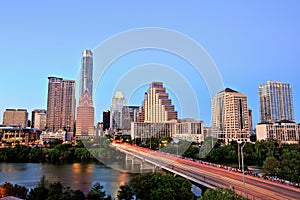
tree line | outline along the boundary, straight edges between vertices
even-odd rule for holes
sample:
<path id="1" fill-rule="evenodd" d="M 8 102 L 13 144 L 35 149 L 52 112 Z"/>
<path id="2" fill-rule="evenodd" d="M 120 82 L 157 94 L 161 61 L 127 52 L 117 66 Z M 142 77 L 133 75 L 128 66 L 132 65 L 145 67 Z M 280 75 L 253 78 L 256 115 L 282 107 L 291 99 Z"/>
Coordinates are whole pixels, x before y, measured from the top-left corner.
<path id="1" fill-rule="evenodd" d="M 37 162 L 60 163 L 60 164 L 67 163 L 71 163 L 80 162 L 84 163 L 97 162 L 97 163 L 103 158 L 120 158 L 124 155 L 109 147 L 110 140 L 106 138 L 99 138 L 92 142 L 88 141 L 77 141 L 76 146 L 69 144 L 62 144 L 61 141 L 56 141 L 52 142 L 49 146 L 39 147 L 33 147 L 21 145 L 17 145 L 13 148 L 0 148 L 0 162 L 9 162 L 13 163 L 24 162 L 31 162 L 35 163 Z"/>
<path id="2" fill-rule="evenodd" d="M 297 144 L 280 144 L 274 140 L 263 140 L 252 143 L 246 143 L 243 149 L 243 153 L 245 166 L 256 166 L 262 169 L 263 173 L 270 176 L 275 176 L 279 178 L 297 183 L 300 183 L 300 146 Z M 238 168 L 238 143 L 234 141 L 227 145 L 222 145 L 222 141 L 218 141 L 214 147 L 202 160 L 218 164 L 226 165 Z M 193 144 L 182 156 L 199 159 L 199 147 Z"/>
<path id="3" fill-rule="evenodd" d="M 0 162 L 49 162 L 53 163 L 70 162 L 68 163 L 77 162 L 90 162 L 94 160 L 93 157 L 82 144 L 80 141 L 75 147 L 70 144 L 59 144 L 49 147 L 31 147 L 27 146 L 17 145 L 13 148 L 0 148 Z"/>
<path id="4" fill-rule="evenodd" d="M 135 199 L 146 200 L 163 200 L 167 199 L 172 200 L 191 200 L 196 199 L 200 200 L 215 199 L 228 199 L 243 200 L 243 198 L 228 189 L 210 189 L 206 191 L 202 197 L 198 198 L 191 192 L 192 184 L 187 180 L 180 177 L 175 177 L 171 174 L 151 173 L 147 173 L 143 174 L 140 174 L 136 176 L 128 183 L 119 187 L 117 198 L 119 200 L 131 200 Z M 25 187 L 16 184 L 14 185 L 8 182 L 4 183 L 1 187 L 3 192 L 1 197 L 10 196 L 14 196 L 22 199 L 31 200 L 109 200 L 113 198 L 105 192 L 102 185 L 98 182 L 93 185 L 88 193 L 84 194 L 81 190 L 74 190 L 69 187 L 65 187 L 59 182 L 48 183 L 44 175 L 35 188 L 29 190 Z"/>

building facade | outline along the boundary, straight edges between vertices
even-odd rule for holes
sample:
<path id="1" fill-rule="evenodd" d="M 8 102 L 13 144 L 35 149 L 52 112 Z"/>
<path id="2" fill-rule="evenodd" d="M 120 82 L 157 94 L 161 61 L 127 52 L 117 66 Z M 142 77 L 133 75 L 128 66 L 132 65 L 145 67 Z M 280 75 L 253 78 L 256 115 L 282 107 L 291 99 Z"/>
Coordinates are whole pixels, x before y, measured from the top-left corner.
<path id="1" fill-rule="evenodd" d="M 83 53 L 81 70 L 80 85 L 80 91 L 79 96 L 80 96 L 85 93 L 86 88 L 92 97 L 93 99 L 93 54 L 91 50 L 84 50 Z"/>
<path id="2" fill-rule="evenodd" d="M 205 140 L 204 139 L 203 121 L 188 121 L 184 122 L 176 123 L 176 137 L 181 140 L 185 140 L 186 141 L 199 143 Z"/>
<path id="3" fill-rule="evenodd" d="M 9 126 L 0 126 L 0 135 L 2 135 L 2 138 L 0 138 L 0 142 L 2 146 L 9 146 L 18 144 L 25 145 L 29 145 L 38 144 L 38 141 L 40 137 L 41 131 L 37 129 L 28 127 L 28 128 L 15 127 Z"/>
<path id="4" fill-rule="evenodd" d="M 212 101 L 212 134 L 220 140 L 224 140 L 226 144 L 233 140 L 238 141 L 245 141 L 249 140 L 250 129 L 249 128 L 249 113 L 248 108 L 247 97 L 240 93 L 229 88 L 227 88 L 215 95 Z"/>
<path id="5" fill-rule="evenodd" d="M 45 131 L 40 134 L 40 143 L 41 145 L 45 145 L 45 144 L 55 140 L 60 140 L 64 142 L 65 142 L 67 137 L 66 135 L 67 135 L 66 131 L 49 132 L 48 132 Z"/>
<path id="6" fill-rule="evenodd" d="M 110 111 L 108 110 L 104 110 L 103 113 L 103 123 L 102 130 L 105 131 L 109 129 L 110 127 Z"/>
<path id="7" fill-rule="evenodd" d="M 260 112 L 260 116 L 261 122 L 272 122 L 272 123 L 283 120 L 295 121 L 294 112 L 293 102 L 292 89 L 290 85 L 291 84 L 281 82 L 269 81 L 268 82 L 259 86 L 259 90 Z"/>
<path id="8" fill-rule="evenodd" d="M 281 143 L 292 144 L 299 144 L 300 125 L 295 123 L 291 121 L 284 120 L 279 122 L 273 123 L 261 123 L 256 125 L 256 133 L 257 139 L 258 141 L 263 140 L 273 139 Z"/>
<path id="9" fill-rule="evenodd" d="M 48 77 L 48 89 L 47 112 L 47 130 L 53 132 L 64 130 L 68 132 L 74 132 L 75 108 L 75 80 L 65 80 L 61 78 L 55 77 Z"/>
<path id="10" fill-rule="evenodd" d="M 149 138 L 154 137 L 158 138 L 163 137 L 175 137 L 176 133 L 176 125 L 177 121 L 169 121 L 167 122 L 132 122 L 131 125 L 131 137 L 133 140 L 137 138 L 138 138 L 143 142 L 144 142 Z"/>
<path id="11" fill-rule="evenodd" d="M 199 143 L 204 140 L 203 133 L 203 122 L 201 121 L 193 121 L 181 122 L 177 122 L 177 120 L 169 120 L 171 121 L 163 122 L 132 122 L 131 125 L 131 138 L 134 139 L 138 138 L 143 142 L 144 142 L 149 138 L 153 138 L 151 137 L 157 138 L 168 137 L 175 138 L 186 141 Z"/>
<path id="12" fill-rule="evenodd" d="M 93 54 L 91 50 L 84 50 L 83 53 L 81 71 L 80 78 L 80 82 L 79 103 L 77 108 L 76 117 L 76 134 L 75 132 L 76 139 L 87 138 L 93 137 L 94 135 L 95 129 L 94 124 L 94 113 L 95 111 L 93 105 Z"/>
<path id="13" fill-rule="evenodd" d="M 31 120 L 32 118 L 31 122 L 31 126 L 32 128 L 36 128 L 40 130 L 44 131 L 46 127 L 47 111 L 44 109 L 36 109 L 32 111 Z"/>
<path id="14" fill-rule="evenodd" d="M 110 112 L 110 129 L 116 131 L 122 129 L 122 110 L 123 106 L 126 106 L 126 101 L 121 92 L 119 91 L 117 91 L 112 99 L 111 107 Z"/>
<path id="15" fill-rule="evenodd" d="M 177 120 L 177 113 L 173 104 L 170 98 L 169 100 L 169 96 L 167 92 L 166 94 L 166 88 L 163 87 L 163 83 L 161 82 L 152 82 L 149 89 L 147 93 L 145 93 L 145 98 L 142 105 L 141 112 L 139 116 L 139 122 L 164 122 L 172 120 Z"/>
<path id="16" fill-rule="evenodd" d="M 137 122 L 138 120 L 138 116 L 140 108 L 139 106 L 123 106 L 122 109 L 122 130 L 126 131 L 130 131 L 131 129 L 131 122 Z"/>
<path id="17" fill-rule="evenodd" d="M 3 115 L 3 124 L 6 125 L 12 125 L 17 126 L 23 128 L 27 127 L 28 123 L 28 113 L 26 109 L 6 109 Z"/>
<path id="18" fill-rule="evenodd" d="M 80 98 L 79 105 L 77 108 L 76 117 L 76 133 L 75 135 L 77 139 L 86 138 L 88 138 L 94 136 L 94 110 L 92 98 L 87 88 L 85 91 L 86 92 L 82 94 Z"/>

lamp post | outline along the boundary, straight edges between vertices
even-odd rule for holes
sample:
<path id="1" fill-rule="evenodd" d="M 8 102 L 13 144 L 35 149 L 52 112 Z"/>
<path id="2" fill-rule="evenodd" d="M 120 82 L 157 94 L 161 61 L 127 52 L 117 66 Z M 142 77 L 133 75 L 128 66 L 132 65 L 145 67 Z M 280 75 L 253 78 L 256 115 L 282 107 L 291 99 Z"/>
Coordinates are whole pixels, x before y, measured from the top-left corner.
<path id="1" fill-rule="evenodd" d="M 241 150 L 242 162 L 242 166 L 243 180 L 244 195 L 245 200 L 246 199 L 246 195 L 245 180 L 245 176 L 244 178 L 245 174 L 244 176 L 245 172 L 244 169 L 244 162 L 243 149 L 246 143 L 246 142 L 242 145 Z"/>

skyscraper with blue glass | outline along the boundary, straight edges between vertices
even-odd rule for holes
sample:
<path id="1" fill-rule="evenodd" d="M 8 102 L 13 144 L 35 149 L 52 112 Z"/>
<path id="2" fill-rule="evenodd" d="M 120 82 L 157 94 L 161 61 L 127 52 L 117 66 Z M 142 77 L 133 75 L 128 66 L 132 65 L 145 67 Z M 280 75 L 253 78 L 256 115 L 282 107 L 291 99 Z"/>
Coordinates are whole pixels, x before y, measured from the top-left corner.
<path id="1" fill-rule="evenodd" d="M 295 121 L 294 112 L 293 102 L 292 89 L 290 85 L 291 84 L 281 82 L 269 81 L 268 82 L 259 86 L 260 113 L 261 122 L 275 122 L 283 120 Z"/>
<path id="2" fill-rule="evenodd" d="M 76 139 L 80 139 L 93 137 L 94 133 L 94 117 L 93 96 L 92 98 L 93 92 L 93 54 L 91 50 L 84 50 L 83 53 L 81 70 L 80 79 L 79 102 L 79 104 L 77 108 L 76 117 Z"/>
<path id="3" fill-rule="evenodd" d="M 91 50 L 84 50 L 83 52 L 82 65 L 81 69 L 80 90 L 79 96 L 80 96 L 85 93 L 86 88 L 92 97 L 93 95 L 93 54 Z"/>

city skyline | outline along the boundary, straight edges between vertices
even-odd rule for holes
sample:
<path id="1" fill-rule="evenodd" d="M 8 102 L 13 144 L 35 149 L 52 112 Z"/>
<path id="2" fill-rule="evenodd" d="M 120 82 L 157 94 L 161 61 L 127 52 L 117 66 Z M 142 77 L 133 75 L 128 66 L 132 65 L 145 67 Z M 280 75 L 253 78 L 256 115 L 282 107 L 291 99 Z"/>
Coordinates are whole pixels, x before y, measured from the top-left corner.
<path id="1" fill-rule="evenodd" d="M 73 3 L 71 7 L 68 3 L 61 3 L 59 8 L 53 3 L 42 4 L 20 3 L 18 7 L 9 2 L 3 3 L 0 9 L 1 21 L 4 26 L 0 41 L 2 47 L 0 51 L 1 55 L 0 64 L 2 71 L 1 86 L 0 91 L 3 96 L 0 101 L 0 112 L 3 113 L 7 108 L 26 109 L 30 112 L 34 109 L 45 109 L 47 102 L 47 76 L 54 76 L 61 77 L 65 79 L 76 79 L 80 69 L 81 53 L 84 49 L 93 49 L 100 43 L 111 36 L 130 29 L 145 27 L 160 27 L 172 29 L 186 34 L 204 47 L 216 64 L 222 76 L 225 87 L 230 87 L 248 96 L 248 107 L 253 110 L 253 124 L 260 122 L 258 89 L 259 85 L 271 80 L 289 83 L 293 89 L 293 98 L 295 113 L 295 121 L 299 123 L 299 103 L 300 97 L 298 93 L 300 86 L 296 71 L 300 64 L 298 58 L 300 52 L 299 37 L 300 29 L 298 21 L 300 17 L 297 11 L 298 2 L 279 3 L 257 2 L 243 4 L 236 2 L 228 6 L 226 2 L 212 3 L 200 3 L 195 1 L 188 3 L 181 3 L 155 2 L 142 4 L 138 3 L 131 5 L 123 2 L 116 6 L 112 3 L 91 2 L 92 6 Z M 160 52 L 147 52 L 142 54 L 124 56 L 123 60 L 119 60 L 115 64 L 119 66 L 130 65 L 152 62 L 161 62 L 170 65 L 178 64 L 181 68 L 185 68 L 186 64 Z M 211 99 L 204 87 L 200 86 L 194 89 L 201 98 L 200 103 L 201 113 L 198 119 L 209 125 L 211 120 Z M 108 86 L 107 91 L 99 91 L 94 95 L 97 121 L 101 121 L 102 110 L 109 109 L 111 99 L 115 91 Z M 128 100 L 128 105 L 141 105 L 145 87 L 136 92 L 133 98 Z M 189 113 L 178 117 L 189 117 Z M 178 105 L 174 99 L 176 111 Z M 163 59 L 157 59 L 162 55 Z M 112 16 L 111 10 L 115 11 Z M 55 8 L 56 12 L 52 12 Z"/>

